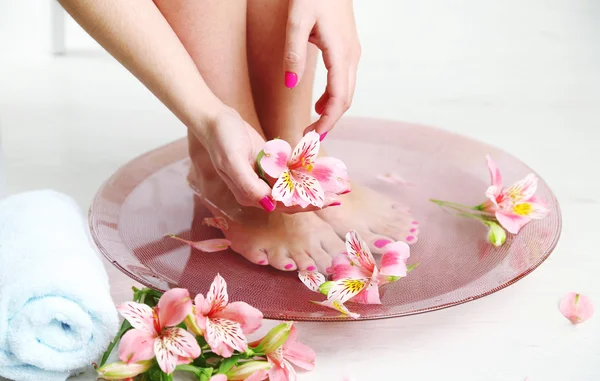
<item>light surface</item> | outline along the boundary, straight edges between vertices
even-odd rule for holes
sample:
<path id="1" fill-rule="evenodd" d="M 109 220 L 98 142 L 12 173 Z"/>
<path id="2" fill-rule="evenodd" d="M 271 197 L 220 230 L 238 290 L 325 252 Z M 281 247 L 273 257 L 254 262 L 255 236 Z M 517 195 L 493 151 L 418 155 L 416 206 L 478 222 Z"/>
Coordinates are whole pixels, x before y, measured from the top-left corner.
<path id="1" fill-rule="evenodd" d="M 388 373 L 391 380 L 523 381 L 527 375 L 531 381 L 592 381 L 600 379 L 600 316 L 574 328 L 558 311 L 558 299 L 569 290 L 587 294 L 600 305 L 600 255 L 597 243 L 600 206 L 598 167 L 600 160 L 600 5 L 597 0 L 419 1 L 355 1 L 363 51 L 355 98 L 350 114 L 411 121 L 437 126 L 497 145 L 537 170 L 555 192 L 561 204 L 564 219 L 563 234 L 557 250 L 538 270 L 509 288 L 480 300 L 447 310 L 398 319 L 350 324 L 299 324 L 300 338 L 317 350 L 317 369 L 301 376 L 301 380 L 336 381 L 352 374 L 354 381 L 376 379 L 371 372 Z M 172 115 L 128 73 L 102 51 L 71 22 L 67 27 L 67 57 L 51 57 L 47 2 L 39 0 L 0 0 L 0 120 L 9 192 L 48 187 L 69 193 L 86 209 L 99 185 L 123 163 L 143 152 L 184 135 L 184 129 Z M 117 301 L 127 299 L 130 281 L 113 268 L 107 268 L 113 280 L 113 292 Z M 323 89 L 325 77 L 321 69 L 317 79 L 316 89 Z"/>

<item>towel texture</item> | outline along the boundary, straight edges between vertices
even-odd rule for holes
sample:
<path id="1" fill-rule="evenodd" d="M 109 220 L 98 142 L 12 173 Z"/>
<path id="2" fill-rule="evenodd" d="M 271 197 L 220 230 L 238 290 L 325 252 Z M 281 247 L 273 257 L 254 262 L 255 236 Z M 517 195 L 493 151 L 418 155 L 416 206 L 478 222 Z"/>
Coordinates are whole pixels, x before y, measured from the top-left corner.
<path id="1" fill-rule="evenodd" d="M 109 292 L 108 278 L 90 240 L 87 225 L 79 209 L 73 200 L 67 196 L 50 190 L 43 190 L 14 195 L 0 201 L 0 376 L 20 381 L 63 381 L 73 372 L 97 360 L 117 331 L 118 317 Z"/>

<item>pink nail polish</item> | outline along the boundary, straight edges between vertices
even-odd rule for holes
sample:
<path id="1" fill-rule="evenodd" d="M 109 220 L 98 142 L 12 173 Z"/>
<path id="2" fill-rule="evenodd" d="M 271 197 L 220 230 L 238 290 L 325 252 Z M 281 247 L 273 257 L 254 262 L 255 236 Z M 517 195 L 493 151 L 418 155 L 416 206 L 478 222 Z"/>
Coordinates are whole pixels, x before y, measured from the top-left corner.
<path id="1" fill-rule="evenodd" d="M 412 221 L 413 226 L 414 225 L 418 225 L 420 223 L 417 221 Z"/>
<path id="2" fill-rule="evenodd" d="M 329 132 L 326 132 L 320 135 L 320 141 L 323 141 L 326 137 L 328 133 Z"/>
<path id="3" fill-rule="evenodd" d="M 347 190 L 343 192 L 342 191 L 341 195 L 347 194 L 351 192 L 351 190 Z"/>
<path id="4" fill-rule="evenodd" d="M 285 269 L 286 269 L 288 270 L 293 268 L 295 266 L 292 264 L 287 264 L 286 266 L 285 264 Z"/>
<path id="5" fill-rule="evenodd" d="M 263 265 L 267 263 L 267 261 L 266 260 L 262 260 L 258 262 L 259 265 Z"/>
<path id="6" fill-rule="evenodd" d="M 275 205 L 271 198 L 267 196 L 264 196 L 259 202 L 262 207 L 268 212 L 270 212 L 274 211 L 275 207 Z"/>
<path id="7" fill-rule="evenodd" d="M 316 270 L 316 267 L 314 266 L 309 266 L 307 269 L 307 271 L 312 271 Z"/>
<path id="8" fill-rule="evenodd" d="M 332 268 L 331 267 L 327 267 L 326 269 L 326 273 L 330 274 L 332 272 Z"/>
<path id="9" fill-rule="evenodd" d="M 416 238 L 413 236 L 407 236 L 406 239 L 406 241 L 410 241 L 409 242 L 414 240 Z"/>
<path id="10" fill-rule="evenodd" d="M 341 202 L 337 201 L 335 202 L 334 202 L 328 205 L 329 206 L 337 206 L 341 205 Z"/>
<path id="11" fill-rule="evenodd" d="M 297 84 L 298 80 L 298 77 L 296 73 L 290 72 L 285 72 L 285 86 L 290 89 L 294 88 Z"/>
<path id="12" fill-rule="evenodd" d="M 417 229 L 416 228 L 412 228 L 411 230 L 410 228 L 410 233 L 412 233 L 416 232 Z"/>
<path id="13" fill-rule="evenodd" d="M 380 248 L 382 248 L 390 243 L 391 243 L 391 241 L 384 239 L 380 239 L 374 242 L 375 247 Z"/>

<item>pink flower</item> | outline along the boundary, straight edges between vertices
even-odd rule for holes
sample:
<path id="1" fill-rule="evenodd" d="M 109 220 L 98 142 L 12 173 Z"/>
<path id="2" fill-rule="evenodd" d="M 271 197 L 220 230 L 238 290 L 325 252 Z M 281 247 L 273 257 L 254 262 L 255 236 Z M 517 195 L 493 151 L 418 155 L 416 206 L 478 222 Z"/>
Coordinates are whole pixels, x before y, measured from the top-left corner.
<path id="1" fill-rule="evenodd" d="M 161 297 L 156 307 L 152 308 L 144 304 L 133 302 L 126 302 L 118 306 L 118 311 L 134 327 L 122 337 L 119 347 L 119 359 L 127 364 L 135 363 L 156 358 L 161 369 L 168 374 L 172 373 L 178 364 L 188 363 L 199 356 L 201 351 L 193 335 L 181 328 L 177 327 L 193 309 L 188 290 L 177 288 L 168 291 Z"/>
<path id="2" fill-rule="evenodd" d="M 589 297 L 572 292 L 570 292 L 563 297 L 559 305 L 559 309 L 562 314 L 574 324 L 582 323 L 592 317 L 594 313 L 593 305 Z"/>
<path id="3" fill-rule="evenodd" d="M 399 279 L 407 275 L 407 267 L 406 262 L 410 255 L 410 248 L 406 243 L 401 241 L 389 244 L 384 247 L 384 253 L 381 258 L 381 270 L 377 266 L 375 260 L 368 247 L 355 230 L 346 234 L 346 242 L 347 252 L 333 258 L 333 271 L 332 278 L 334 282 L 328 293 L 328 299 L 335 299 L 344 302 L 350 299 L 355 302 L 365 304 L 381 304 L 379 291 L 379 287 Z"/>
<path id="4" fill-rule="evenodd" d="M 279 139 L 269 141 L 264 145 L 263 154 L 259 161 L 260 166 L 265 173 L 271 177 L 277 179 L 272 190 L 272 196 L 274 200 L 281 201 L 285 206 L 299 205 L 303 207 L 310 205 L 323 207 L 326 193 L 340 194 L 350 190 L 346 167 L 340 160 L 328 157 L 324 158 L 317 158 L 320 146 L 319 134 L 313 131 L 305 135 L 292 152 L 291 146 L 286 141 Z"/>
<path id="5" fill-rule="evenodd" d="M 487 158 L 492 184 L 486 191 L 486 196 L 490 199 L 481 206 L 483 210 L 490 213 L 494 213 L 496 218 L 501 225 L 511 233 L 517 234 L 521 228 L 533 219 L 540 219 L 546 216 L 549 212 L 545 203 L 541 200 L 537 199 L 534 195 L 537 189 L 538 178 L 533 174 L 529 174 L 522 180 L 516 183 L 507 189 L 503 188 L 502 178 L 501 173 L 494 162 L 488 154 Z"/>
<path id="6" fill-rule="evenodd" d="M 194 311 L 195 318 L 188 326 L 196 333 L 204 337 L 214 353 L 226 358 L 231 357 L 234 351 L 245 352 L 248 346 L 246 335 L 256 331 L 261 325 L 263 315 L 260 311 L 244 302 L 237 302 L 229 303 L 226 282 L 218 273 L 210 287 L 206 298 L 201 294 L 196 295 Z M 186 323 L 191 320 L 187 318 Z"/>
<path id="7" fill-rule="evenodd" d="M 185 243 L 200 251 L 205 252 L 217 252 L 225 250 L 231 246 L 231 241 L 224 239 L 212 239 L 201 241 L 197 241 L 195 242 L 186 240 L 178 237 L 172 234 L 167 235 L 174 239 Z"/>
<path id="8" fill-rule="evenodd" d="M 295 327 L 291 326 L 287 339 L 282 346 L 271 350 L 265 353 L 269 362 L 273 365 L 268 374 L 270 381 L 297 381 L 297 375 L 293 365 L 305 370 L 313 370 L 315 363 L 315 352 L 309 347 L 297 341 L 297 332 Z"/>

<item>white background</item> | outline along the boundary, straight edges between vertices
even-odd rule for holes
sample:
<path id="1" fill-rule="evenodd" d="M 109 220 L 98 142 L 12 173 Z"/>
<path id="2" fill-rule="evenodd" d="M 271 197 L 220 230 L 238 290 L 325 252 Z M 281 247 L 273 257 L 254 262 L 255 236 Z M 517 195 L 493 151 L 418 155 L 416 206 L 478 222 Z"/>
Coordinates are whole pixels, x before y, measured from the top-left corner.
<path id="1" fill-rule="evenodd" d="M 600 304 L 600 252 L 598 248 L 600 203 L 600 0 L 420 0 L 355 0 L 355 4 L 363 51 L 352 115 L 383 117 L 434 125 L 492 143 L 521 158 L 544 177 L 556 193 L 563 209 L 564 229 L 558 248 L 539 269 L 509 288 L 475 302 L 425 315 L 371 322 L 330 324 L 298 323 L 301 339 L 317 351 L 317 366 L 314 372 L 302 374 L 300 380 L 339 381 L 352 374 L 353 380 L 470 381 L 523 381 L 527 375 L 531 381 L 600 381 L 600 315 L 575 328 L 556 310 L 559 298 L 568 291 L 584 292 Z M 73 22 L 69 22 L 66 57 L 50 56 L 48 2 L 39 0 L 0 0 L 0 124 L 9 193 L 48 186 L 72 195 L 85 209 L 102 181 L 121 164 L 143 152 L 184 135 L 184 128 L 141 84 L 96 45 Z M 130 281 L 110 267 L 116 301 L 125 299 Z M 325 77 L 321 69 L 315 87 L 323 89 Z"/>

